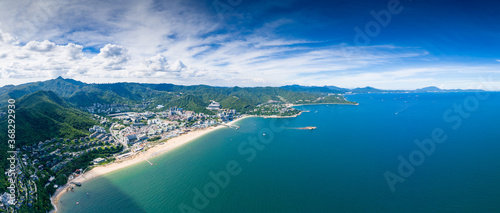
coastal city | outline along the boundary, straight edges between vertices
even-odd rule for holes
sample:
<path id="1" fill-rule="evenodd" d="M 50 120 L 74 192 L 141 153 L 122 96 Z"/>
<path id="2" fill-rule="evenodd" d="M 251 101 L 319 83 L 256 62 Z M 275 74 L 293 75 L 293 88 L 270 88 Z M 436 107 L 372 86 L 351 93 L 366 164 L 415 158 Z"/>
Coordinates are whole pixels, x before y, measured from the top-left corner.
<path id="1" fill-rule="evenodd" d="M 39 200 L 39 190 L 45 190 L 52 197 L 62 192 L 71 191 L 82 184 L 77 178 L 85 178 L 85 174 L 92 168 L 114 162 L 124 161 L 144 152 L 152 147 L 169 143 L 169 139 L 192 132 L 216 126 L 222 126 L 236 129 L 240 127 L 227 123 L 249 115 L 240 113 L 233 109 L 224 109 L 218 102 L 212 101 L 206 108 L 211 114 L 199 113 L 176 107 L 166 109 L 161 105 L 156 106 L 156 112 L 146 111 L 139 111 L 131 112 L 129 106 L 125 104 L 103 104 L 95 103 L 91 106 L 80 108 L 89 113 L 98 124 L 88 129 L 89 135 L 85 137 L 71 139 L 67 138 L 54 138 L 17 148 L 17 163 L 16 168 L 5 172 L 15 173 L 17 193 L 13 196 L 6 192 L 1 195 L 0 209 L 9 211 L 18 210 L 24 205 L 31 207 Z M 257 106 L 250 114 L 258 116 L 291 116 L 299 114 L 299 110 L 292 108 L 292 104 L 282 104 L 273 101 Z M 145 103 L 133 106 L 134 109 L 149 105 Z"/>

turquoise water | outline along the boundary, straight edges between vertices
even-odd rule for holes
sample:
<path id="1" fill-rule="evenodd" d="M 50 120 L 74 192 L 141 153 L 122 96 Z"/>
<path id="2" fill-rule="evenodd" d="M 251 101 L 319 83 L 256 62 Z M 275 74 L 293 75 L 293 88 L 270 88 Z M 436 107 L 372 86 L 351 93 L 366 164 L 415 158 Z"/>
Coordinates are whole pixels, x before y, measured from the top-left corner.
<path id="1" fill-rule="evenodd" d="M 337 105 L 300 106 L 296 108 L 310 110 L 297 118 L 276 119 L 248 118 L 239 122 L 240 130 L 226 129 L 218 130 L 166 154 L 150 159 L 156 165 L 152 166 L 145 162 L 87 181 L 78 189 L 63 196 L 58 207 L 61 212 L 500 212 L 500 112 L 500 93 L 492 93 L 485 99 L 476 97 L 474 93 L 433 94 L 380 94 L 350 95 L 347 99 L 359 102 L 359 106 Z M 437 132 L 440 139 L 447 138 L 441 143 L 432 142 L 434 149 L 427 145 L 428 156 L 413 142 L 431 138 Z M 401 174 L 397 168 L 401 163 L 397 156 L 417 164 L 410 173 L 406 166 Z M 384 176 L 388 171 L 405 182 L 395 182 L 393 192 Z M 293 127 L 318 126 L 316 130 L 297 130 Z M 462 111 L 454 112 L 454 105 L 464 105 L 468 107 Z M 210 172 L 220 175 L 218 179 L 211 177 Z"/>

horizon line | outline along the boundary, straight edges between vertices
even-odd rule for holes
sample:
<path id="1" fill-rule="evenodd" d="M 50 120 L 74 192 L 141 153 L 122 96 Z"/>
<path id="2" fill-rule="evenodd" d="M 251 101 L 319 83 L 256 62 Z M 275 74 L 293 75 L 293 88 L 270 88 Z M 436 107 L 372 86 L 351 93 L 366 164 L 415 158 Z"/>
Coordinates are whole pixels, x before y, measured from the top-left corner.
<path id="1" fill-rule="evenodd" d="M 240 86 L 236 85 L 230 86 L 224 86 L 204 84 L 179 84 L 164 82 L 160 83 L 156 82 L 147 83 L 149 82 L 120 81 L 114 82 L 87 82 L 82 80 L 78 80 L 73 78 L 65 78 L 61 76 L 44 80 L 38 80 L 16 84 L 7 84 L 0 86 L 0 88 L 11 86 L 19 86 L 32 83 L 49 81 L 59 79 L 67 79 L 72 80 L 91 85 L 94 84 L 115 84 L 124 83 L 147 84 L 158 84 L 156 85 L 165 84 L 169 84 L 179 86 L 207 86 L 211 87 L 232 88 L 236 87 L 243 88 L 257 88 L 272 87 L 279 88 L 287 86 L 317 87 L 336 87 L 340 89 L 345 89 L 349 90 L 358 89 L 370 88 L 378 90 L 382 90 L 382 92 L 387 91 L 413 91 L 426 88 L 433 87 L 437 88 L 446 92 L 446 90 L 462 90 L 466 91 L 475 90 L 479 90 L 491 92 L 500 92 L 500 88 L 495 90 L 496 89 L 480 88 L 460 88 L 444 89 L 437 86 L 433 85 L 410 89 L 389 89 L 379 88 L 367 85 L 363 86 L 355 87 L 343 87 L 332 85 L 310 85 L 292 84 L 288 84 L 276 86 L 267 85 L 265 86 Z"/>

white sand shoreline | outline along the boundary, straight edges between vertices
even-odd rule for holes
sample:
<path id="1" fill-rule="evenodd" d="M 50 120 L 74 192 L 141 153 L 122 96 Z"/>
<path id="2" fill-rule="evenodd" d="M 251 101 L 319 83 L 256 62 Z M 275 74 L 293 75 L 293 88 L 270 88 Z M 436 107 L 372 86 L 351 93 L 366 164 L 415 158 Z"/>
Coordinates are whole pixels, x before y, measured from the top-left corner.
<path id="1" fill-rule="evenodd" d="M 219 125 L 215 127 L 211 127 L 204 129 L 192 131 L 174 138 L 168 139 L 168 141 L 161 145 L 157 145 L 152 147 L 145 151 L 123 160 L 118 160 L 112 163 L 100 166 L 95 167 L 89 171 L 82 174 L 69 182 L 83 182 L 114 171 L 133 165 L 155 156 L 162 154 L 188 143 L 206 134 L 219 129 L 228 127 L 223 125 Z M 70 183 L 58 188 L 55 193 L 51 197 L 51 201 L 54 208 L 53 212 L 57 212 L 57 205 L 62 195 L 69 190 Z M 248 115 L 234 120 L 226 124 L 233 124 L 238 121 L 251 117 L 256 117 Z"/>

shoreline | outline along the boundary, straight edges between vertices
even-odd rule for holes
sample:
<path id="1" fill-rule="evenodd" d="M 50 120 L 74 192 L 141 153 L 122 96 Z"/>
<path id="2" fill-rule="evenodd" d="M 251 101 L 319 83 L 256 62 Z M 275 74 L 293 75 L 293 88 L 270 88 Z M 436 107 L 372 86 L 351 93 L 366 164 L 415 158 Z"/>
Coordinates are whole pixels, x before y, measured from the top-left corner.
<path id="1" fill-rule="evenodd" d="M 257 117 L 268 118 L 292 118 L 297 117 L 306 111 L 303 111 L 301 110 L 298 114 L 287 116 L 279 116 L 275 115 L 269 116 L 254 116 Z"/>
<path id="2" fill-rule="evenodd" d="M 292 104 L 291 107 L 302 106 L 319 105 L 327 105 L 331 104 L 338 105 L 351 105 L 356 106 L 360 104 L 358 103 L 313 103 L 309 104 Z M 305 112 L 309 112 L 310 111 L 306 111 L 300 110 L 301 111 L 297 114 L 288 116 L 283 116 L 273 115 L 269 116 L 265 115 L 251 115 L 255 117 L 270 118 L 292 118 L 300 116 L 301 114 Z"/>
<path id="3" fill-rule="evenodd" d="M 167 153 L 169 151 L 193 141 L 200 137 L 216 130 L 224 128 L 229 128 L 224 125 L 217 125 L 219 126 L 214 126 L 204 129 L 197 130 L 166 140 L 163 145 L 158 144 L 150 148 L 145 151 L 122 160 L 118 160 L 108 164 L 97 166 L 75 178 L 63 186 L 59 187 L 50 198 L 52 204 L 55 208 L 50 212 L 57 213 L 57 205 L 60 199 L 70 188 L 70 182 L 78 182 L 82 183 L 86 181 L 117 170 L 145 161 L 150 158 L 158 155 Z M 247 118 L 258 116 L 246 115 L 225 124 L 230 125 Z"/>
<path id="4" fill-rule="evenodd" d="M 355 102 L 357 103 L 319 103 L 303 104 L 297 104 L 292 105 L 292 107 L 299 106 L 315 105 L 326 105 L 330 104 L 339 105 L 359 105 L 359 103 Z"/>

